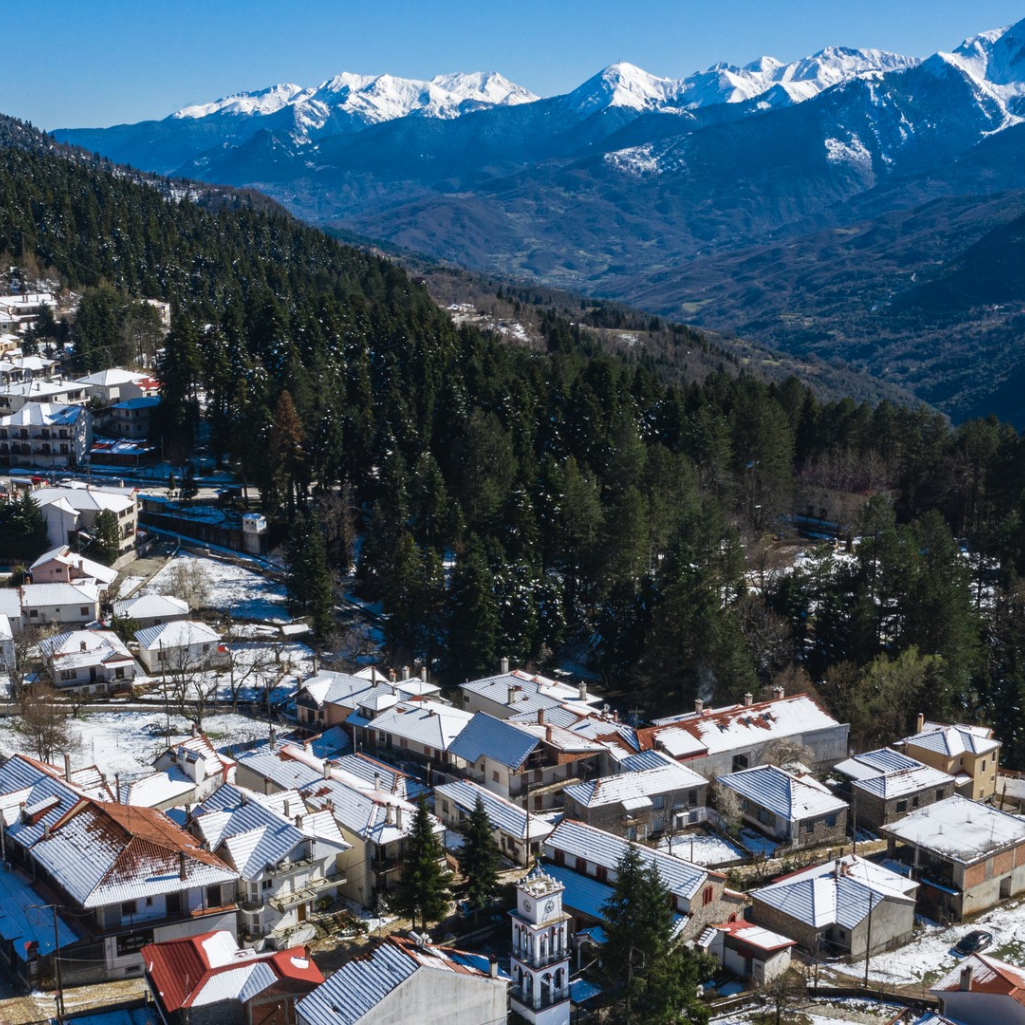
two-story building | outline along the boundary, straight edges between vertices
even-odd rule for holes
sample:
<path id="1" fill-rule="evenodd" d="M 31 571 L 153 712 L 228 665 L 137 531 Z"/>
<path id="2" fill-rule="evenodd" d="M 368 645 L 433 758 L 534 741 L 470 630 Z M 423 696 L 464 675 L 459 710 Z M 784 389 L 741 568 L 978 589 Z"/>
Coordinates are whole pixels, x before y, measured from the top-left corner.
<path id="1" fill-rule="evenodd" d="M 919 713 L 916 733 L 904 739 L 896 744 L 905 754 L 954 778 L 958 795 L 977 801 L 991 801 L 995 795 L 1001 743 L 994 738 L 990 727 L 959 724 L 945 724 L 927 721 Z"/>
<path id="2" fill-rule="evenodd" d="M 39 488 L 30 492 L 30 497 L 40 507 L 46 520 L 50 543 L 54 545 L 77 547 L 78 532 L 91 535 L 94 531 L 97 516 L 106 510 L 117 519 L 120 557 L 127 554 L 135 548 L 139 509 L 138 493 L 135 489 L 110 486 L 88 485 L 75 485 Z"/>
<path id="3" fill-rule="evenodd" d="M 276 944 L 304 942 L 315 934 L 310 920 L 320 903 L 332 900 L 345 878 L 340 866 L 341 856 L 349 847 L 329 811 L 309 812 L 298 791 L 285 791 L 265 796 L 226 783 L 193 810 L 188 829 L 238 873 L 239 931 L 247 941 L 269 936 Z"/>
<path id="4" fill-rule="evenodd" d="M 64 545 L 48 551 L 35 560 L 29 567 L 29 575 L 33 584 L 59 583 L 73 583 L 79 581 L 90 581 L 96 584 L 101 598 L 105 598 L 118 575 L 116 570 L 84 557 Z"/>

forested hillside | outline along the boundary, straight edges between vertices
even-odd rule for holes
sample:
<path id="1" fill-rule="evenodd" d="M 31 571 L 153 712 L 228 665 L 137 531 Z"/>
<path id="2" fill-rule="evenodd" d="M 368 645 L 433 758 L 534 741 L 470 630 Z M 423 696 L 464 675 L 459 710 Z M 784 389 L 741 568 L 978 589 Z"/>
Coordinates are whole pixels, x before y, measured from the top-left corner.
<path id="1" fill-rule="evenodd" d="M 8 146 L 0 151 L 0 248 L 15 262 L 35 261 L 86 292 L 86 309 L 114 288 L 122 302 L 143 295 L 172 301 L 174 322 L 161 365 L 164 449 L 186 462 L 201 414 L 209 423 L 212 450 L 259 488 L 268 515 L 292 526 L 292 552 L 325 546 L 339 569 L 346 566 L 356 533 L 361 592 L 385 603 L 390 658 L 426 661 L 449 682 L 492 671 L 501 657 L 549 669 L 567 652 L 603 672 L 609 694 L 649 712 L 678 712 L 698 695 L 724 701 L 781 679 L 791 688 L 813 686 L 866 743 L 905 729 L 919 708 L 934 716 L 995 719 L 1011 764 L 1025 763 L 1025 591 L 1018 581 L 1025 567 L 1025 446 L 1014 430 L 988 419 L 953 428 L 924 409 L 820 400 L 795 378 L 769 385 L 741 372 L 666 383 L 645 361 L 598 352 L 579 329 L 554 314 L 542 319 L 544 350 L 514 346 L 472 328 L 456 329 L 422 289 L 389 263 L 346 248 L 274 211 L 255 211 L 241 197 L 213 212 L 137 183 L 109 167 Z M 850 528 L 865 538 L 847 552 L 780 573 L 770 559 L 798 485 L 874 497 Z M 100 363 L 113 343 L 97 317 L 72 333 L 81 363 Z"/>

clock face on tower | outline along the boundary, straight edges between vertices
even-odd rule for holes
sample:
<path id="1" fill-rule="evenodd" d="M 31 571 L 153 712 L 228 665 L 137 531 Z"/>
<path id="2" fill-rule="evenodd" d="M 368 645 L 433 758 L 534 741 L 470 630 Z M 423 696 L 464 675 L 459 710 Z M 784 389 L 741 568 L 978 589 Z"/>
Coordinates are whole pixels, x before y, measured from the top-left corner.
<path id="1" fill-rule="evenodd" d="M 532 905 L 530 899 L 524 899 L 523 904 L 523 910 L 528 913 L 531 911 Z"/>
<path id="2" fill-rule="evenodd" d="M 546 903 L 544 907 L 544 911 L 545 915 L 549 915 L 553 913 L 555 909 L 555 902 L 553 899 L 549 899 Z"/>

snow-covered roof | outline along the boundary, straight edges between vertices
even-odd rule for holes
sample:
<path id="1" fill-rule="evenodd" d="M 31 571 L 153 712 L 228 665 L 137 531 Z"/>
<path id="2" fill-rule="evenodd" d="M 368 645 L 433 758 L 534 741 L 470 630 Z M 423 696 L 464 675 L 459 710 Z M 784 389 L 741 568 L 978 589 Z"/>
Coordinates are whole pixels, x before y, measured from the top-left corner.
<path id="1" fill-rule="evenodd" d="M 961 990 L 966 968 L 972 969 L 968 988 L 969 992 L 1006 996 L 1025 1006 L 1025 969 L 977 952 L 970 955 L 959 963 L 931 987 L 931 992 L 939 994 Z"/>
<path id="2" fill-rule="evenodd" d="M 716 932 L 727 933 L 735 939 L 751 947 L 768 953 L 795 946 L 796 941 L 779 933 L 774 932 L 763 927 L 746 921 L 731 922 L 711 925 L 702 934 L 697 941 L 699 946 L 707 947 Z"/>
<path id="3" fill-rule="evenodd" d="M 300 1001 L 297 1007 L 302 1018 L 311 1025 L 354 1025 L 364 1019 L 383 999 L 417 971 L 426 970 L 477 978 L 483 983 L 505 987 L 510 978 L 502 971 L 494 981 L 490 977 L 488 956 L 438 946 L 418 945 L 414 940 L 391 936 L 368 954 L 357 956 L 338 969 L 326 982 Z M 438 978 L 435 988 L 438 1000 L 444 1002 L 443 982 Z"/>
<path id="4" fill-rule="evenodd" d="M 238 759 L 238 768 L 245 768 L 260 775 L 282 789 L 301 788 L 322 779 L 322 773 L 309 765 L 290 756 L 288 748 L 271 749 L 265 746 L 244 753 Z"/>
<path id="5" fill-rule="evenodd" d="M 383 712 L 372 721 L 373 729 L 404 738 L 408 741 L 442 751 L 448 751 L 452 742 L 466 726 L 473 717 L 471 713 L 434 701 L 408 702 L 403 701 Z"/>
<path id="6" fill-rule="evenodd" d="M 31 492 L 30 496 L 35 503 L 41 507 L 63 500 L 73 511 L 88 512 L 96 512 L 107 510 L 117 513 L 134 509 L 138 503 L 134 493 L 126 489 L 106 488 L 97 486 L 77 487 L 44 487 Z"/>
<path id="7" fill-rule="evenodd" d="M 707 786 L 707 780 L 681 765 L 674 763 L 643 770 L 625 773 L 573 784 L 565 788 L 564 794 L 583 806 L 593 808 L 606 805 L 619 804 L 638 798 L 650 799 L 652 796 Z"/>
<path id="8" fill-rule="evenodd" d="M 334 778 L 326 779 L 321 778 L 302 787 L 301 792 L 308 805 L 318 810 L 329 810 L 341 826 L 367 841 L 380 845 L 390 844 L 401 840 L 408 835 L 416 809 L 412 803 L 382 791 L 369 791 L 358 788 Z M 433 832 L 443 832 L 442 824 L 432 817 Z"/>
<path id="9" fill-rule="evenodd" d="M 853 780 L 864 779 L 890 772 L 898 772 L 916 768 L 922 763 L 888 747 L 856 755 L 841 762 L 834 766 L 834 770 Z"/>
<path id="10" fill-rule="evenodd" d="M 599 696 L 587 693 L 586 688 L 572 686 L 538 675 L 532 675 L 520 670 L 513 671 L 460 684 L 463 691 L 509 707 L 512 714 L 523 713 L 535 713 L 539 709 L 565 704 L 577 707 L 582 714 L 587 714 L 591 706 L 601 701 Z"/>
<path id="11" fill-rule="evenodd" d="M 21 619 L 21 607 L 20 596 L 18 590 L 14 588 L 0 588 L 0 613 L 6 616 L 10 619 Z"/>
<path id="12" fill-rule="evenodd" d="M 665 885 L 675 894 L 689 900 L 694 896 L 709 877 L 717 874 L 666 853 L 632 842 L 572 819 L 563 819 L 545 842 L 546 857 L 553 857 L 555 851 L 560 850 L 569 858 L 583 858 L 610 871 L 612 879 L 623 854 L 631 847 L 635 848 L 645 864 L 655 864 Z"/>
<path id="13" fill-rule="evenodd" d="M 53 561 L 77 569 L 84 577 L 91 577 L 108 586 L 116 579 L 118 574 L 116 570 L 85 558 L 71 551 L 70 547 L 65 545 L 48 551 L 34 561 L 29 568 L 30 572 L 48 564 Z"/>
<path id="14" fill-rule="evenodd" d="M 134 658 L 126 646 L 112 631 L 98 630 L 77 630 L 42 639 L 39 644 L 41 654 L 48 659 L 56 670 L 68 670 L 99 665 L 131 664 Z"/>
<path id="15" fill-rule="evenodd" d="M 530 841 L 540 841 L 549 835 L 554 827 L 547 821 L 531 814 L 518 805 L 470 781 L 462 780 L 436 787 L 435 794 L 448 799 L 468 814 L 473 812 L 479 797 L 492 824 L 496 829 L 519 840 L 525 840 L 529 837 Z"/>
<path id="16" fill-rule="evenodd" d="M 739 794 L 743 798 L 772 812 L 777 816 L 791 822 L 798 822 L 819 816 L 839 813 L 847 808 L 846 802 L 836 797 L 825 787 L 809 776 L 798 776 L 779 767 L 770 765 L 763 765 L 718 777 L 718 782 Z"/>
<path id="17" fill-rule="evenodd" d="M 6 614 L 0 613 L 0 643 L 13 640 L 13 630 L 9 618 Z"/>
<path id="18" fill-rule="evenodd" d="M 109 387 L 136 382 L 145 379 L 146 375 L 120 368 L 109 368 L 78 379 L 76 383 L 83 386 L 100 387 Z"/>
<path id="19" fill-rule="evenodd" d="M 120 785 L 120 803 L 153 808 L 164 804 L 185 803 L 185 799 L 195 792 L 196 784 L 175 767 L 163 772 L 156 772 L 143 776 Z"/>
<path id="20" fill-rule="evenodd" d="M 880 831 L 891 837 L 921 848 L 950 861 L 966 864 L 981 860 L 1004 848 L 1015 847 L 1025 843 L 1025 820 L 955 794 L 946 799 L 918 809 L 898 821 L 880 827 Z"/>
<path id="21" fill-rule="evenodd" d="M 40 910 L 51 898 L 36 891 L 31 882 L 20 870 L 7 866 L 0 873 L 0 906 L 2 910 L 0 917 L 0 936 L 23 950 L 23 944 L 34 942 L 38 945 L 38 954 L 45 957 L 55 949 L 55 925 L 57 932 L 56 939 L 60 947 L 68 946 L 78 941 L 79 935 L 71 921 L 58 912 L 55 924 L 52 915 L 41 915 Z"/>
<path id="22" fill-rule="evenodd" d="M 790 917 L 816 928 L 821 928 L 835 924 L 851 930 L 867 917 L 870 911 L 885 900 L 914 906 L 914 892 L 918 884 L 881 867 L 850 855 L 832 862 L 795 873 L 751 893 L 753 900 L 770 906 Z"/>
<path id="23" fill-rule="evenodd" d="M 190 612 L 188 603 L 182 599 L 173 596 L 152 594 L 128 599 L 114 601 L 114 614 L 119 617 L 133 619 L 138 621 L 169 616 L 179 616 Z"/>
<path id="24" fill-rule="evenodd" d="M 414 801 L 422 793 L 428 793 L 429 789 L 421 780 L 400 771 L 361 752 L 347 754 L 331 759 L 331 774 L 339 772 L 360 780 L 366 789 L 384 790 L 408 801 Z"/>
<path id="25" fill-rule="evenodd" d="M 851 788 L 888 800 L 931 789 L 939 789 L 954 785 L 955 781 L 953 777 L 934 768 L 924 765 L 919 765 L 914 767 L 854 781 Z"/>
<path id="26" fill-rule="evenodd" d="M 34 426 L 43 427 L 73 426 L 81 419 L 89 415 L 83 406 L 44 402 L 28 402 L 18 410 L 8 415 L 0 417 L 0 426 L 9 428 Z M 7 394 L 61 394 L 69 389 L 55 386 L 47 387 L 45 382 L 33 381 L 18 385 L 8 385 L 2 390 Z"/>
<path id="27" fill-rule="evenodd" d="M 32 856 L 79 905 L 90 908 L 236 880 L 236 873 L 163 814 L 152 809 L 83 799 L 32 846 Z"/>
<path id="28" fill-rule="evenodd" d="M 797 736 L 842 726 L 808 695 L 799 694 L 748 705 L 740 704 L 657 720 L 656 726 L 638 731 L 642 747 L 657 747 L 680 759 L 717 754 L 767 743 L 780 738 Z"/>
<path id="29" fill-rule="evenodd" d="M 981 755 L 999 749 L 1000 742 L 992 738 L 992 730 L 988 727 L 959 724 L 948 725 L 931 722 L 926 722 L 922 731 L 905 739 L 903 743 L 909 746 L 931 751 L 947 757 L 957 757 L 966 753 Z"/>
<path id="30" fill-rule="evenodd" d="M 99 592 L 95 583 L 87 579 L 81 579 L 72 583 L 49 583 L 24 585 L 21 589 L 22 608 L 44 607 L 94 605 L 99 601 Z"/>
<path id="31" fill-rule="evenodd" d="M 250 881 L 262 878 L 268 866 L 276 866 L 296 849 L 311 840 L 326 844 L 340 852 L 350 846 L 342 837 L 334 818 L 327 812 L 306 813 L 305 805 L 298 798 L 288 817 L 245 789 L 225 784 L 195 810 L 193 826 L 225 860 L 237 870 L 242 879 Z"/>
<path id="32" fill-rule="evenodd" d="M 133 634 L 141 647 L 147 650 L 185 648 L 205 644 L 219 644 L 221 635 L 202 622 L 187 620 L 180 620 L 141 629 Z"/>
<path id="33" fill-rule="evenodd" d="M 258 952 L 249 948 L 239 949 L 230 931 L 217 931 L 143 946 L 142 956 L 151 984 L 166 1012 L 174 1014 L 182 1009 L 232 1001 L 245 1003 L 282 981 L 291 994 L 311 991 L 323 981 L 323 975 L 302 947 Z"/>
<path id="34" fill-rule="evenodd" d="M 483 756 L 514 770 L 519 769 L 539 744 L 539 739 L 512 722 L 500 719 L 483 712 L 477 712 L 451 744 L 450 753 L 473 765 Z"/>

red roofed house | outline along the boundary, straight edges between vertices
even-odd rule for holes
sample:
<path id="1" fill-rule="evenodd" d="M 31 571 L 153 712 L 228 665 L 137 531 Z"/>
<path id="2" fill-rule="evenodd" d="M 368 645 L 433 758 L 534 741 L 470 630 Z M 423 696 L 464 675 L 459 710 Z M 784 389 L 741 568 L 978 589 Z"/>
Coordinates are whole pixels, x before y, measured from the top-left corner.
<path id="1" fill-rule="evenodd" d="M 728 970 L 745 980 L 749 979 L 756 985 L 764 985 L 786 972 L 790 965 L 792 948 L 797 945 L 795 940 L 746 921 L 736 921 L 708 926 L 696 942 L 704 948 Z"/>
<path id="2" fill-rule="evenodd" d="M 950 1017 L 962 1025 L 1025 1025 L 1025 969 L 975 952 L 936 983 L 930 991 L 938 996 L 941 1013 Z"/>
<path id="3" fill-rule="evenodd" d="M 776 689 L 772 700 L 754 702 L 750 694 L 746 695 L 744 703 L 706 710 L 701 699 L 696 702 L 695 711 L 655 721 L 654 726 L 636 731 L 640 748 L 660 750 L 708 779 L 764 764 L 766 749 L 776 741 L 787 740 L 799 743 L 812 751 L 812 769 L 827 769 L 848 756 L 849 726 L 836 721 L 813 699 L 803 694 L 785 696 L 782 687 Z"/>
<path id="4" fill-rule="evenodd" d="M 142 950 L 147 982 L 162 1020 L 168 1025 L 292 1025 L 296 1022 L 295 1003 L 325 981 L 304 947 L 262 952 L 238 948 L 234 936 L 229 931 L 214 931 L 187 938 L 146 945 Z"/>
<path id="5" fill-rule="evenodd" d="M 226 929 L 235 936 L 237 908 L 235 901 L 237 873 L 159 810 L 81 798 L 57 818 L 45 817 L 34 826 L 21 825 L 30 844 L 23 849 L 22 861 L 30 863 L 36 886 L 46 892 L 72 919 L 80 937 L 72 952 L 59 952 L 62 960 L 78 982 L 109 980 L 142 975 L 141 947 L 153 942 L 193 936 L 214 929 Z M 20 832 L 9 826 L 8 835 L 20 841 Z"/>

